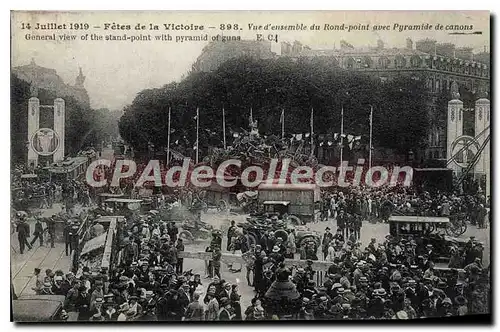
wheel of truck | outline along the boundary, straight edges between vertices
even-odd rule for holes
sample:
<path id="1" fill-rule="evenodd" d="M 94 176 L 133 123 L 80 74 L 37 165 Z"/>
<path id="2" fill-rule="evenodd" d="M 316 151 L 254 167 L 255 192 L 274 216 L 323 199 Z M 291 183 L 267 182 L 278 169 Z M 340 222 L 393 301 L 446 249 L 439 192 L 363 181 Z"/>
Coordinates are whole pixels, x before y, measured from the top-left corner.
<path id="1" fill-rule="evenodd" d="M 467 230 L 467 223 L 464 221 L 463 220 L 460 226 L 461 226 L 460 233 L 460 235 L 463 235 Z"/>
<path id="2" fill-rule="evenodd" d="M 427 227 L 428 231 L 432 233 L 433 232 L 436 230 L 436 226 L 433 224 L 427 224 Z"/>
<path id="3" fill-rule="evenodd" d="M 184 244 L 190 243 L 194 242 L 194 238 L 192 234 L 188 231 L 186 230 L 184 230 L 179 233 L 178 237 L 182 239 Z"/>
<path id="4" fill-rule="evenodd" d="M 291 223 L 293 225 L 299 226 L 300 225 L 305 225 L 305 223 L 303 223 L 301 219 L 294 215 L 290 215 L 289 214 L 288 219 Z"/>
<path id="5" fill-rule="evenodd" d="M 305 237 L 301 239 L 299 243 L 299 247 L 301 247 L 303 245 L 308 245 L 306 244 L 310 242 L 314 243 L 314 244 L 317 249 L 318 245 L 318 241 L 312 236 L 305 236 Z"/>
<path id="6" fill-rule="evenodd" d="M 217 203 L 217 211 L 222 212 L 224 212 L 229 211 L 229 207 L 228 203 L 224 200 L 219 200 Z"/>
<path id="7" fill-rule="evenodd" d="M 458 228 L 454 223 L 450 223 L 446 226 L 445 231 L 446 229 L 446 234 L 453 237 L 457 237 L 462 234 L 460 233 L 461 229 L 459 225 Z"/>
<path id="8" fill-rule="evenodd" d="M 288 238 L 288 234 L 285 230 L 281 229 L 279 229 L 274 232 L 275 239 L 276 238 L 282 238 L 284 244 L 286 242 Z"/>

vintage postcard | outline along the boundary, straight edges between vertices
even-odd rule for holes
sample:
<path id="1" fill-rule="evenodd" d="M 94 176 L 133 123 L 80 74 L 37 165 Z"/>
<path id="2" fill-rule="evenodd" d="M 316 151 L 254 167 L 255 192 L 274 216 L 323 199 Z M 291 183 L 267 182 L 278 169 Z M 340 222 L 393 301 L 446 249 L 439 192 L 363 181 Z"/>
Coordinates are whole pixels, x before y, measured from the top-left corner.
<path id="1" fill-rule="evenodd" d="M 256 321 L 327 321 L 400 320 L 448 322 L 491 322 L 491 263 L 490 18 L 489 11 L 221 11 L 217 12 L 135 11 L 11 11 L 11 310 L 13 322 L 43 322 Z"/>

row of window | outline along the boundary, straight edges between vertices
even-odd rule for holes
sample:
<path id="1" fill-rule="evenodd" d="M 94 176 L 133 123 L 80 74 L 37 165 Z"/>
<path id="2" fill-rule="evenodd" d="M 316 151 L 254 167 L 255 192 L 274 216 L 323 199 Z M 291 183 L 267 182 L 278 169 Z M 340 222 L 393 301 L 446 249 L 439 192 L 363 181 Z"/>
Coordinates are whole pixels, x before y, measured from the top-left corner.
<path id="1" fill-rule="evenodd" d="M 428 68 L 442 70 L 469 75 L 485 77 L 489 77 L 489 71 L 481 65 L 473 67 L 471 66 L 461 65 L 451 62 L 436 60 L 430 58 L 425 60 L 426 66 Z M 407 58 L 401 55 L 396 55 L 392 61 L 386 56 L 379 57 L 377 61 L 377 68 L 407 68 Z M 349 57 L 344 59 L 344 67 L 349 69 L 364 68 L 374 68 L 374 62 L 371 57 L 357 58 Z M 409 58 L 409 63 L 411 68 L 421 68 L 424 61 L 420 56 L 415 55 Z"/>

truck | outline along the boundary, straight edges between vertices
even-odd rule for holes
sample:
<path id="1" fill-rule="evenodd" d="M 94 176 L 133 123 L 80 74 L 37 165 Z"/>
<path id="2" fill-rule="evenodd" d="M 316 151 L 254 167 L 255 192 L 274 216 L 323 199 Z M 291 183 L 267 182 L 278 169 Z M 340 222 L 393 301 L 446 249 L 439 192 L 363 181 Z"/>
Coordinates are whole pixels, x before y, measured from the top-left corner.
<path id="1" fill-rule="evenodd" d="M 300 220 L 300 224 L 304 224 L 308 222 L 316 222 L 319 216 L 318 202 L 321 200 L 319 185 L 306 183 L 302 184 L 290 184 L 272 183 L 264 182 L 259 185 L 257 189 L 258 195 L 258 204 L 263 208 L 264 212 L 277 213 L 281 215 L 286 214 L 293 219 L 297 218 Z"/>

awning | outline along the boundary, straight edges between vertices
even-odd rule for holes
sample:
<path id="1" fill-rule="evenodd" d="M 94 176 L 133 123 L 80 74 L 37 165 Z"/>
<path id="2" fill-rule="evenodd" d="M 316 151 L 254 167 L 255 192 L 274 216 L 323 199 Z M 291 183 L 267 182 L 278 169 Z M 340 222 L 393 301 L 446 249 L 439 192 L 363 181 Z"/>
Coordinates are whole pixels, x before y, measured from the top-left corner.
<path id="1" fill-rule="evenodd" d="M 104 233 L 86 242 L 82 250 L 81 255 L 83 255 L 95 250 L 96 250 L 104 246 L 106 241 L 107 233 L 107 232 Z"/>
<path id="2" fill-rule="evenodd" d="M 290 201 L 264 201 L 263 204 L 266 205 L 281 205 L 288 206 L 290 203 Z"/>

